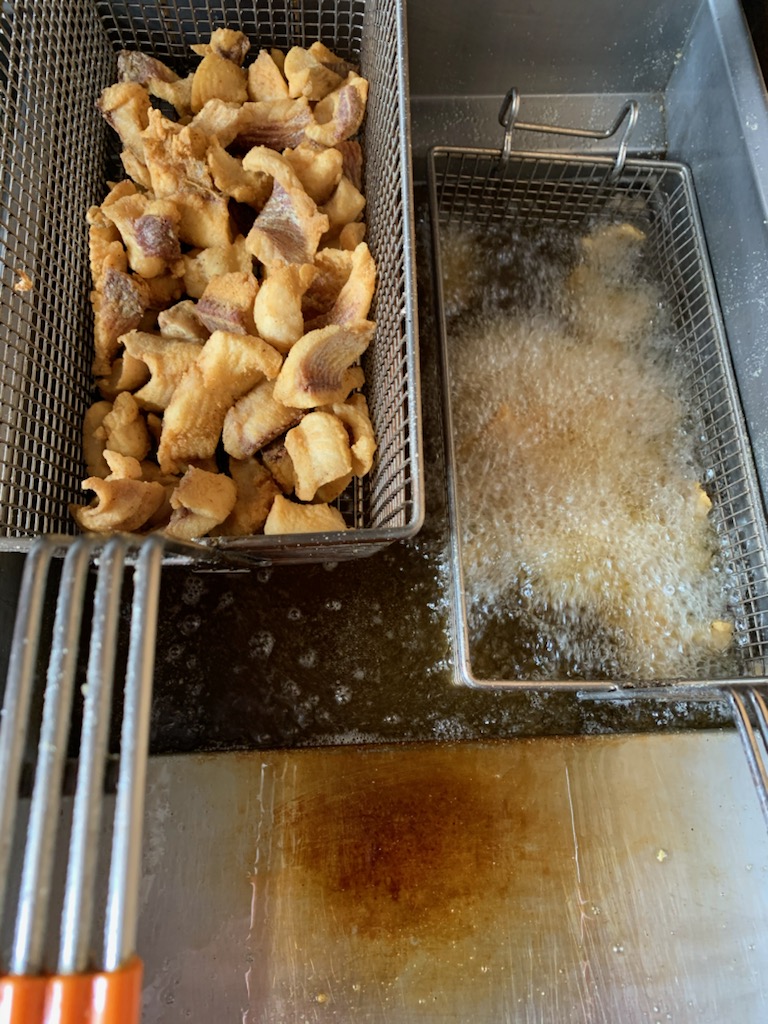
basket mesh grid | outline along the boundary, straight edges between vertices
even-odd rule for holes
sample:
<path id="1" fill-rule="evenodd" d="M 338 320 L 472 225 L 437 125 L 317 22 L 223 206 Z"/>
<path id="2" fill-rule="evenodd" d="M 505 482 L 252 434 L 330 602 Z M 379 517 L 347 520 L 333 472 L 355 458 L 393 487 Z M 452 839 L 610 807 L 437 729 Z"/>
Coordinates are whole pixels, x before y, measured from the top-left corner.
<path id="1" fill-rule="evenodd" d="M 194 65 L 189 44 L 207 40 L 212 30 L 226 25 L 248 34 L 254 55 L 260 47 L 308 45 L 319 39 L 344 58 L 359 63 L 370 84 L 368 109 L 360 139 L 364 151 L 367 239 L 380 273 L 372 316 L 378 323 L 376 338 L 365 358 L 366 392 L 379 448 L 371 475 L 345 493 L 340 504 L 348 522 L 359 528 L 334 550 L 320 544 L 324 558 L 364 553 L 417 530 L 421 516 L 418 372 L 413 306 L 414 294 L 404 85 L 403 14 L 399 0 L 257 0 L 248 4 L 225 0 L 133 2 L 23 0 L 0 8 L 0 464 L 0 547 L 24 547 L 37 533 L 74 533 L 67 504 L 82 499 L 81 417 L 91 400 L 92 319 L 85 210 L 103 198 L 108 178 L 115 175 L 115 138 L 94 107 L 100 91 L 116 79 L 115 53 L 123 48 L 147 51 L 182 72 Z M 259 557 L 284 556 L 267 537 L 231 543 L 241 552 L 250 545 Z M 312 556 L 312 544 L 303 538 L 301 558 Z M 24 272 L 33 287 L 16 291 Z"/>
<path id="2" fill-rule="evenodd" d="M 768 579 L 764 512 L 712 280 L 708 267 L 689 174 L 683 166 L 640 160 L 628 161 L 618 180 L 610 181 L 611 160 L 553 157 L 536 154 L 516 155 L 504 166 L 497 151 L 464 151 L 445 148 L 433 151 L 430 164 L 436 233 L 449 227 L 476 227 L 502 223 L 520 229 L 542 223 L 581 227 L 619 218 L 631 221 L 646 230 L 650 274 L 664 285 L 666 302 L 672 316 L 678 358 L 682 361 L 691 407 L 696 410 L 700 461 L 704 468 L 726 571 L 733 574 L 740 603 L 736 615 L 736 628 L 742 648 L 746 677 L 768 674 Z M 462 607 L 458 628 L 466 629 L 466 609 Z"/>

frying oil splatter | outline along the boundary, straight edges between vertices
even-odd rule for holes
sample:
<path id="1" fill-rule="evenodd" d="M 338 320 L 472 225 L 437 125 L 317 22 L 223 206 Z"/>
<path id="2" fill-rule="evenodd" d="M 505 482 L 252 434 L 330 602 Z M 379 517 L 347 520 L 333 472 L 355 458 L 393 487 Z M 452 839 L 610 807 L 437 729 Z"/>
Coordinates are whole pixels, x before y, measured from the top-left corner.
<path id="1" fill-rule="evenodd" d="M 718 544 L 694 444 L 695 412 L 686 398 L 684 373 L 665 319 L 660 287 L 643 277 L 645 235 L 628 225 L 611 225 L 579 238 L 552 230 L 532 238 L 496 238 L 464 232 L 449 237 L 445 246 L 445 290 L 458 494 L 475 672 L 485 677 L 550 678 L 671 678 L 723 674 L 734 650 L 725 574 L 718 561 Z"/>

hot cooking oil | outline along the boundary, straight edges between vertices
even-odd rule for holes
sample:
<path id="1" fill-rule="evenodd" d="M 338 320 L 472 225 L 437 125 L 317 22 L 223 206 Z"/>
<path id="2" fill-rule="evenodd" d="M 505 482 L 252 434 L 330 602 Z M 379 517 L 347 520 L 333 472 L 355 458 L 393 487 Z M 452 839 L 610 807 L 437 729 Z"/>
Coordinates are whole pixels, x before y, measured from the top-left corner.
<path id="1" fill-rule="evenodd" d="M 736 598 L 720 554 L 705 469 L 697 452 L 698 419 L 664 300 L 663 284 L 648 273 L 643 226 L 614 222 L 579 234 L 557 227 L 538 228 L 535 234 L 452 229 L 445 237 L 442 259 L 460 528 L 474 672 L 481 678 L 556 679 L 694 678 L 729 674 L 739 659 L 731 607 Z"/>

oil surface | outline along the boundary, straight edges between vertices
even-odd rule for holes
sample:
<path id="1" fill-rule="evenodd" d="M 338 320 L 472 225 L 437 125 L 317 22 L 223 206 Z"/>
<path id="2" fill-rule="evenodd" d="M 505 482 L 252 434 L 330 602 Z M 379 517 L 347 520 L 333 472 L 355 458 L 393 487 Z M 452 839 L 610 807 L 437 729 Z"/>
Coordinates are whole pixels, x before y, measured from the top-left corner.
<path id="1" fill-rule="evenodd" d="M 718 554 L 718 543 L 695 445 L 696 411 L 686 393 L 684 369 L 675 358 L 675 340 L 667 322 L 661 283 L 645 277 L 644 234 L 628 225 L 613 224 L 579 238 L 552 228 L 533 237 L 455 233 L 446 240 L 444 283 L 449 335 L 451 392 L 461 532 L 475 671 L 484 678 L 694 678 L 732 672 L 737 646 L 729 613 L 731 594 Z"/>

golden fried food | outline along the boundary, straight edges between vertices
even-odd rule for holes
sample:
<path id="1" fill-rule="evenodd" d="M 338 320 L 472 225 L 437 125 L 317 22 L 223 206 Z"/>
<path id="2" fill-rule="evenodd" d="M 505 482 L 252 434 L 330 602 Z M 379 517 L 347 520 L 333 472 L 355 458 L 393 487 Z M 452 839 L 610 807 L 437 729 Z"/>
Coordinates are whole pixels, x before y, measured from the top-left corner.
<path id="1" fill-rule="evenodd" d="M 295 486 L 295 476 L 291 459 L 285 446 L 284 436 L 272 442 L 261 450 L 260 454 L 263 464 L 270 472 L 281 492 L 285 495 L 293 493 Z"/>
<path id="2" fill-rule="evenodd" d="M 359 392 L 349 396 L 345 402 L 329 405 L 324 411 L 332 412 L 344 425 L 348 432 L 351 455 L 351 472 L 358 477 L 363 477 L 371 470 L 374 456 L 377 447 L 365 396 Z"/>
<path id="3" fill-rule="evenodd" d="M 281 352 L 286 353 L 305 332 L 302 304 L 303 296 L 315 277 L 316 269 L 312 264 L 288 264 L 275 266 L 264 281 L 253 304 L 253 316 L 257 334 Z"/>
<path id="4" fill-rule="evenodd" d="M 286 148 L 282 157 L 289 162 L 301 186 L 315 203 L 319 205 L 329 201 L 341 179 L 344 161 L 342 153 L 336 148 L 325 148 L 309 143 L 303 143 L 295 149 Z"/>
<path id="5" fill-rule="evenodd" d="M 120 81 L 136 82 L 147 87 L 149 95 L 165 101 L 173 105 L 180 117 L 187 117 L 191 112 L 191 97 L 193 74 L 183 79 L 160 61 L 139 51 L 122 50 L 118 55 L 118 77 Z"/>
<path id="6" fill-rule="evenodd" d="M 375 280 L 375 264 L 363 240 L 362 149 L 353 136 L 363 121 L 368 85 L 355 68 L 319 42 L 282 51 L 261 49 L 246 67 L 251 42 L 242 32 L 222 27 L 193 49 L 200 62 L 186 77 L 150 55 L 124 49 L 118 56 L 118 82 L 101 93 L 98 108 L 120 136 L 126 179 L 113 185 L 102 203 L 88 211 L 95 345 L 94 374 L 103 399 L 86 412 L 83 441 L 89 482 L 100 480 L 94 501 L 72 512 L 83 529 L 160 529 L 179 539 L 215 534 L 244 536 L 266 527 L 277 494 L 294 492 L 314 505 L 291 504 L 271 517 L 273 532 L 347 528 L 338 512 L 329 507 L 356 476 L 369 470 L 376 447 L 364 397 L 351 395 L 366 379 L 357 361 L 371 340 L 376 325 L 367 321 Z M 227 473 L 219 472 L 222 449 L 230 456 Z"/>
<path id="7" fill-rule="evenodd" d="M 120 392 L 132 392 L 141 387 L 148 381 L 150 375 L 149 370 L 145 363 L 135 358 L 128 353 L 124 351 L 122 355 L 114 360 L 109 374 L 96 379 L 96 384 L 102 397 L 112 403 Z"/>
<path id="8" fill-rule="evenodd" d="M 234 536 L 250 536 L 261 530 L 264 525 L 273 502 L 280 491 L 271 473 L 254 457 L 241 461 L 234 459 L 229 459 L 229 472 L 237 487 L 237 497 L 234 507 L 225 521 L 212 530 L 213 535 Z"/>
<path id="9" fill-rule="evenodd" d="M 268 444 L 298 422 L 304 414 L 302 410 L 286 406 L 274 400 L 274 381 L 263 380 L 235 403 L 225 416 L 222 437 L 224 449 L 229 455 L 238 460 L 246 459 Z"/>
<path id="10" fill-rule="evenodd" d="M 268 101 L 284 99 L 288 99 L 288 85 L 280 67 L 276 64 L 274 55 L 278 51 L 261 50 L 256 59 L 248 69 L 248 80 L 247 84 L 249 99 L 253 101 Z"/>
<path id="11" fill-rule="evenodd" d="M 96 377 L 110 374 L 113 361 L 119 350 L 119 338 L 123 333 L 138 327 L 149 304 L 149 289 L 146 281 L 136 275 L 131 275 L 109 266 L 100 281 L 100 287 L 90 294 L 94 312 L 94 343 L 95 353 L 93 372 Z"/>
<path id="12" fill-rule="evenodd" d="M 272 182 L 268 175 L 259 171 L 253 171 L 245 168 L 244 161 L 228 154 L 219 139 L 214 137 L 209 145 L 207 160 L 216 189 L 237 201 L 261 209 L 271 193 Z"/>
<path id="13" fill-rule="evenodd" d="M 102 205 L 102 213 L 117 229 L 127 252 L 128 262 L 133 271 L 145 278 L 153 278 L 175 268 L 180 260 L 180 245 L 178 235 L 180 213 L 173 201 L 149 199 L 146 194 L 134 193 Z"/>
<path id="14" fill-rule="evenodd" d="M 246 246 L 249 252 L 269 267 L 276 263 L 313 263 L 321 238 L 328 229 L 328 217 L 319 212 L 317 207 L 302 188 L 295 187 L 285 188 L 275 179 L 271 196 L 258 216 L 246 239 Z"/>
<path id="15" fill-rule="evenodd" d="M 186 341 L 205 341 L 211 332 L 200 322 L 196 312 L 196 303 L 186 299 L 160 312 L 156 318 L 161 336 Z"/>
<path id="16" fill-rule="evenodd" d="M 70 505 L 71 514 L 82 530 L 96 532 L 133 531 L 143 527 L 147 521 L 157 510 L 165 498 L 165 491 L 160 483 L 141 481 L 141 468 L 138 461 L 105 450 L 105 457 L 111 471 L 105 479 L 97 476 L 90 477 L 83 481 L 82 489 L 95 491 L 95 498 L 89 506 Z"/>
<path id="17" fill-rule="evenodd" d="M 158 457 L 161 469 L 168 473 L 176 472 L 194 460 L 212 457 L 219 441 L 227 411 L 262 378 L 274 379 L 278 374 L 282 360 L 280 354 L 259 338 L 217 330 L 205 343 L 195 362 L 180 380 L 166 409 Z"/>
<path id="18" fill-rule="evenodd" d="M 342 84 L 344 78 L 331 68 L 321 62 L 313 52 L 296 45 L 288 51 L 285 57 L 283 70 L 288 83 L 289 95 L 292 99 L 304 96 L 311 101 L 320 101 Z"/>
<path id="19" fill-rule="evenodd" d="M 326 504 L 314 504 L 310 505 L 293 502 L 279 494 L 274 499 L 264 527 L 264 534 L 271 535 L 341 531 L 346 530 L 347 526 L 340 512 L 335 508 Z"/>
<path id="20" fill-rule="evenodd" d="M 224 274 L 211 278 L 196 307 L 197 316 L 203 325 L 210 331 L 222 330 L 237 333 L 253 335 L 257 333 L 254 321 L 254 306 L 259 288 L 258 282 L 251 271 Z"/>
<path id="21" fill-rule="evenodd" d="M 306 325 L 309 330 L 314 330 L 331 324 L 342 325 L 358 323 L 365 320 L 369 311 L 375 288 L 376 267 L 367 244 L 362 243 L 356 247 L 349 260 L 350 272 L 329 310 L 310 321 Z"/>
<path id="22" fill-rule="evenodd" d="M 312 501 L 321 486 L 352 475 L 352 461 L 348 435 L 343 423 L 333 413 L 314 411 L 307 414 L 297 426 L 288 431 L 285 440 L 285 447 L 292 460 L 295 477 L 295 491 L 298 498 L 304 501 Z"/>
<path id="23" fill-rule="evenodd" d="M 312 331 L 302 337 L 290 350 L 279 374 L 274 391 L 274 398 L 284 404 L 305 409 L 344 400 L 355 385 L 351 383 L 357 376 L 352 371 L 352 365 L 367 348 L 373 336 L 375 325 L 368 321 L 346 327 L 335 325 Z"/>
<path id="24" fill-rule="evenodd" d="M 203 342 L 169 338 L 147 332 L 133 331 L 121 337 L 127 355 L 145 366 L 150 378 L 135 393 L 133 397 L 140 408 L 147 411 L 160 412 L 166 409 L 176 388 L 184 375 L 196 361 L 203 347 Z"/>
<path id="25" fill-rule="evenodd" d="M 338 185 L 329 200 L 320 208 L 322 213 L 328 217 L 329 223 L 328 232 L 330 236 L 338 235 L 345 226 L 359 220 L 365 206 L 365 198 L 346 176 L 342 175 Z"/>
<path id="26" fill-rule="evenodd" d="M 305 133 L 313 123 L 313 113 L 306 98 L 249 102 L 242 104 L 235 140 L 242 149 L 263 145 L 281 151 L 288 147 L 297 147 L 305 138 Z"/>
<path id="27" fill-rule="evenodd" d="M 170 497 L 172 512 L 169 524 L 165 528 L 166 535 L 175 539 L 188 540 L 202 536 L 226 520 L 234 508 L 237 497 L 237 486 L 231 478 L 223 474 L 210 472 L 194 467 L 189 467 Z"/>
<path id="28" fill-rule="evenodd" d="M 252 271 L 252 258 L 246 247 L 245 238 L 239 234 L 233 242 L 220 246 L 215 246 L 191 251 L 184 256 L 184 273 L 183 278 L 185 291 L 193 298 L 199 299 L 203 294 L 210 280 L 216 277 L 227 273 Z"/>
<path id="29" fill-rule="evenodd" d="M 140 162 L 144 162 L 144 150 L 143 133 L 148 126 L 151 107 L 148 91 L 137 82 L 121 82 L 105 89 L 98 102 L 98 107 L 105 118 L 118 134 L 124 147 Z"/>
<path id="30" fill-rule="evenodd" d="M 360 128 L 365 112 L 368 90 L 368 82 L 351 70 L 343 83 L 317 104 L 314 110 L 314 122 L 305 128 L 304 134 L 307 139 L 325 146 L 333 146 L 352 137 Z"/>

